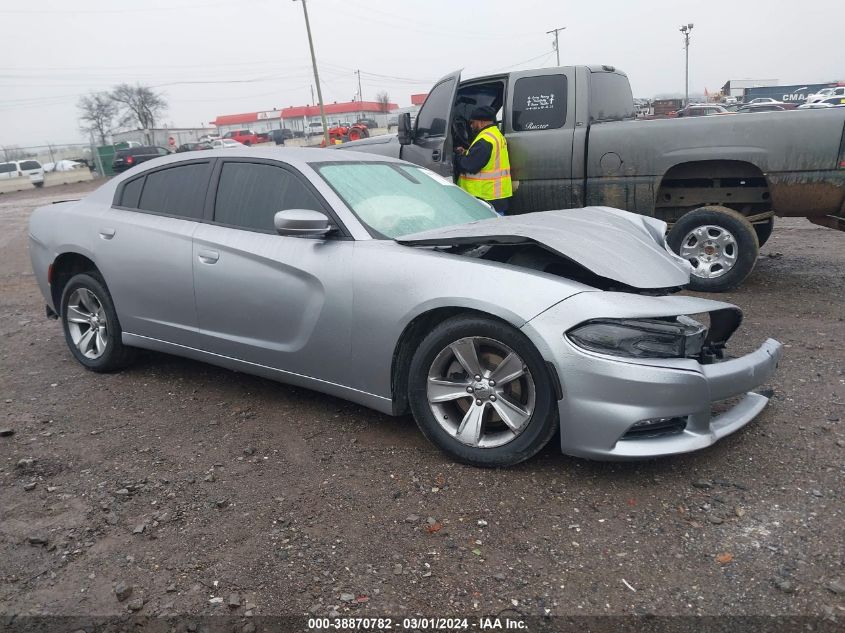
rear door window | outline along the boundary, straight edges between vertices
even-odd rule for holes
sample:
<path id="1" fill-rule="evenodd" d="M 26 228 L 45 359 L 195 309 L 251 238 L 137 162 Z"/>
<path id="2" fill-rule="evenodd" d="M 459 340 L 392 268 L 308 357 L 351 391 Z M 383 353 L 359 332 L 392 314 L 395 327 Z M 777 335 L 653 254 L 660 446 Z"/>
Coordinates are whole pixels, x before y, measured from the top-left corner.
<path id="1" fill-rule="evenodd" d="M 238 162 L 227 162 L 222 165 L 217 191 L 214 213 L 215 222 L 239 228 L 271 232 L 275 232 L 274 223 L 274 214 L 280 211 L 291 209 L 307 209 L 323 211 L 323 207 L 319 200 L 298 176 L 283 168 L 266 164 Z"/>
<path id="2" fill-rule="evenodd" d="M 518 78 L 514 85 L 512 123 L 514 131 L 548 130 L 563 127 L 566 121 L 567 85 L 567 79 L 565 75 L 557 74 Z"/>
<path id="3" fill-rule="evenodd" d="M 144 183 L 144 176 L 132 180 L 124 185 L 121 195 L 119 206 L 135 209 L 137 209 L 139 204 L 141 193 Z"/>
<path id="4" fill-rule="evenodd" d="M 600 121 L 620 120 L 634 117 L 633 97 L 628 79 L 623 75 L 613 72 L 592 72 L 590 76 L 590 110 L 591 120 L 595 122 Z"/>
<path id="5" fill-rule="evenodd" d="M 155 213 L 199 220 L 202 216 L 210 169 L 210 163 L 193 163 L 155 171 L 147 173 L 138 205 L 139 209 Z"/>
<path id="6" fill-rule="evenodd" d="M 6 163 L 0 163 L 0 173 L 10 173 L 18 170 L 15 163 L 8 162 Z"/>

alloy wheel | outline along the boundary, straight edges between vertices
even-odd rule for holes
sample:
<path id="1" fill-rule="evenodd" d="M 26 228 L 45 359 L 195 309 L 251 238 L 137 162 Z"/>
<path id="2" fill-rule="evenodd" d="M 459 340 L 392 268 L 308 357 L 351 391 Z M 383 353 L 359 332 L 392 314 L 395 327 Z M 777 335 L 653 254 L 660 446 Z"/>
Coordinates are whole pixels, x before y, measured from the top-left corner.
<path id="1" fill-rule="evenodd" d="M 493 448 L 509 443 L 522 433 L 528 425 L 534 411 L 536 396 L 535 382 L 524 360 L 504 343 L 485 337 L 466 337 L 452 342 L 436 356 L 428 372 L 427 385 L 427 399 L 432 412 L 439 425 L 456 440 L 468 446 L 479 448 Z"/>
<path id="2" fill-rule="evenodd" d="M 93 360 L 101 357 L 106 350 L 108 343 L 108 322 L 106 314 L 101 302 L 92 291 L 84 287 L 80 287 L 73 291 L 69 298 L 65 315 L 71 339 L 78 350 L 85 357 Z"/>

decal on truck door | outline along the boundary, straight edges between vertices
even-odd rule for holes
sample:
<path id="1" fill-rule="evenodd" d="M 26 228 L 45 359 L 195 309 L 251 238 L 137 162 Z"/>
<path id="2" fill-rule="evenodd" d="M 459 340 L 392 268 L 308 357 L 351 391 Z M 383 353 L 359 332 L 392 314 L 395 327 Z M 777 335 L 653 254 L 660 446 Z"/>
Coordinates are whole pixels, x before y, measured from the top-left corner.
<path id="1" fill-rule="evenodd" d="M 566 75 L 555 74 L 520 78 L 515 82 L 513 104 L 513 131 L 549 130 L 563 127 L 566 120 Z"/>

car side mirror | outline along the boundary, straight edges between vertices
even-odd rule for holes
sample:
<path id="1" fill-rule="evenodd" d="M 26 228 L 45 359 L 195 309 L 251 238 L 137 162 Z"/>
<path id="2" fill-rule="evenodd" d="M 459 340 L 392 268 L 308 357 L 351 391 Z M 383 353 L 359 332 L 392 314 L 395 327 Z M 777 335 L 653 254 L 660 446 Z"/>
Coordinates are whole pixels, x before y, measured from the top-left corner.
<path id="1" fill-rule="evenodd" d="M 277 212 L 274 216 L 274 227 L 279 235 L 311 238 L 322 237 L 334 230 L 327 216 L 321 212 L 307 209 L 290 209 Z"/>
<path id="2" fill-rule="evenodd" d="M 410 113 L 403 113 L 398 116 L 398 140 L 401 145 L 410 145 L 413 141 L 413 130 L 411 124 Z"/>

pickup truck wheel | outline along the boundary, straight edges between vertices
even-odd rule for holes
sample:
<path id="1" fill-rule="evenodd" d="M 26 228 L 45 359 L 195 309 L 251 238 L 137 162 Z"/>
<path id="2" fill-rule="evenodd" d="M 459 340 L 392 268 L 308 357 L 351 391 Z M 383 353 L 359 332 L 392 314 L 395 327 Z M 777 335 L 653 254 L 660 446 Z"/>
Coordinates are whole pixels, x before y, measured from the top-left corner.
<path id="1" fill-rule="evenodd" d="M 555 389 L 543 358 L 529 340 L 520 332 L 509 325 L 491 319 L 473 316 L 457 316 L 440 323 L 420 343 L 410 365 L 408 394 L 412 412 L 422 432 L 434 444 L 457 461 L 481 467 L 503 467 L 513 465 L 532 457 L 548 443 L 558 428 Z"/>
<path id="2" fill-rule="evenodd" d="M 743 215 L 729 208 L 718 206 L 705 206 L 685 214 L 674 225 L 667 237 L 667 241 L 672 250 L 690 262 L 693 267 L 689 288 L 704 292 L 723 292 L 737 287 L 753 270 L 759 251 L 758 238 L 754 228 Z"/>
<path id="3" fill-rule="evenodd" d="M 774 226 L 774 218 L 769 218 L 768 220 L 762 223 L 758 223 L 753 225 L 755 231 L 757 235 L 758 241 L 760 247 L 764 246 L 771 236 Z"/>

